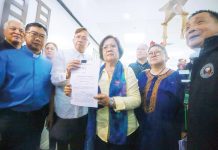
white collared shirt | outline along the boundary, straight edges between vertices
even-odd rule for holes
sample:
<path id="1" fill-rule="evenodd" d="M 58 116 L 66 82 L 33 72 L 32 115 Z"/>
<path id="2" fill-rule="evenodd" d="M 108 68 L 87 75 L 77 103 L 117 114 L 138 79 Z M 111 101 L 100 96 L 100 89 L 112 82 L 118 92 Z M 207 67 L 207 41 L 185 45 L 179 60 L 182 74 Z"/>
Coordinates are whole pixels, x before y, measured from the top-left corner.
<path id="1" fill-rule="evenodd" d="M 64 86 L 65 86 L 67 82 L 66 77 L 66 72 L 67 64 L 74 59 L 78 59 L 80 60 L 85 59 L 89 59 L 89 56 L 87 55 L 71 49 L 72 50 L 67 50 L 59 52 L 53 60 L 53 65 L 51 73 L 51 80 L 53 84 L 54 84 L 56 89 L 55 92 L 55 111 L 57 115 L 61 118 L 67 119 L 78 118 L 87 114 L 88 112 L 88 108 L 86 107 L 84 107 L 73 105 L 70 103 L 70 97 L 66 96 L 64 92 Z"/>

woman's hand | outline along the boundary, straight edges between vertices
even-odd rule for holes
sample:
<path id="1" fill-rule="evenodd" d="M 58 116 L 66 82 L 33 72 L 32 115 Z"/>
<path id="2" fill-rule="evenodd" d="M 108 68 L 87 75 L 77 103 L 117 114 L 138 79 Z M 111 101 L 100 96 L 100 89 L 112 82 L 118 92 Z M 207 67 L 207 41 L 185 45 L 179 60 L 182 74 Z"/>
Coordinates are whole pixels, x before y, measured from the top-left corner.
<path id="1" fill-rule="evenodd" d="M 64 91 L 65 95 L 70 97 L 72 92 L 71 84 L 69 84 L 64 87 Z"/>
<path id="2" fill-rule="evenodd" d="M 98 99 L 98 104 L 101 105 L 105 106 L 109 106 L 109 99 L 110 99 L 108 95 L 102 93 L 97 95 L 94 97 L 97 101 Z"/>

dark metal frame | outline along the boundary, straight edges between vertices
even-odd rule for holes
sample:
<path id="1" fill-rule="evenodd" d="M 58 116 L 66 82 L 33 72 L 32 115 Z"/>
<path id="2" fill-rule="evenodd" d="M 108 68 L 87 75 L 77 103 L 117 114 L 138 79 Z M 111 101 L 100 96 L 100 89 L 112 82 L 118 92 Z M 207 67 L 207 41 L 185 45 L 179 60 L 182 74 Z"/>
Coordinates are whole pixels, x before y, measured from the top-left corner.
<path id="1" fill-rule="evenodd" d="M 84 27 L 81 23 L 73 14 L 70 10 L 65 4 L 62 0 L 57 0 L 61 6 L 65 9 L 66 13 L 67 11 L 69 15 L 76 21 L 79 26 Z M 91 34 L 89 33 L 90 36 L 93 41 L 99 46 L 99 44 Z"/>
<path id="2" fill-rule="evenodd" d="M 40 0 L 36 0 L 38 3 L 36 17 L 35 21 L 40 23 L 44 25 L 47 29 L 48 31 L 50 20 L 51 10 L 45 3 Z M 47 14 L 43 11 L 42 10 L 43 6 L 48 12 Z M 46 18 L 47 21 L 45 21 L 40 17 L 41 15 Z"/>

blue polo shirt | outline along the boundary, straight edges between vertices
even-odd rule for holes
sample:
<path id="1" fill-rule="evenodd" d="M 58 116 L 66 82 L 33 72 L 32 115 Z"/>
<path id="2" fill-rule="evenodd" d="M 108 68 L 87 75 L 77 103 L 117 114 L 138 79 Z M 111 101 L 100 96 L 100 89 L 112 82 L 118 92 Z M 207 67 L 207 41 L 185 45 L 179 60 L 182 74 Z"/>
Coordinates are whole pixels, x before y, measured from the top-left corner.
<path id="1" fill-rule="evenodd" d="M 37 110 L 48 104 L 50 98 L 51 92 L 51 83 L 50 78 L 51 66 L 51 62 L 42 55 L 36 55 L 24 45 L 21 49 L 17 50 L 16 49 L 12 50 L 6 50 L 0 52 L 0 109 L 11 108 L 12 110 L 25 112 Z"/>

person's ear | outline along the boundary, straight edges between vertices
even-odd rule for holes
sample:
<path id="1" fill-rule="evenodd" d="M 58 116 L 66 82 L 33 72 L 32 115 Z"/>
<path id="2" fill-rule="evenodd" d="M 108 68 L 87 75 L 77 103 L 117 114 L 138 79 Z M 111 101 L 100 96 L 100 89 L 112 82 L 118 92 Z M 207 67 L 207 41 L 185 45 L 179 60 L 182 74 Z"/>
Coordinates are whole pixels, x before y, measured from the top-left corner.
<path id="1" fill-rule="evenodd" d="M 24 34 L 24 40 L 26 40 L 27 33 L 25 31 Z"/>

